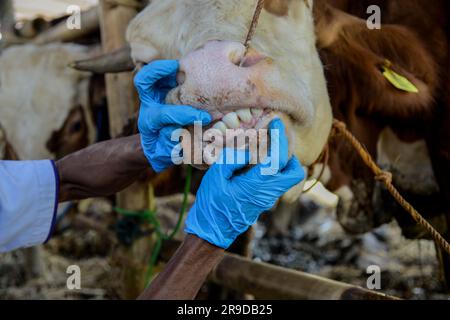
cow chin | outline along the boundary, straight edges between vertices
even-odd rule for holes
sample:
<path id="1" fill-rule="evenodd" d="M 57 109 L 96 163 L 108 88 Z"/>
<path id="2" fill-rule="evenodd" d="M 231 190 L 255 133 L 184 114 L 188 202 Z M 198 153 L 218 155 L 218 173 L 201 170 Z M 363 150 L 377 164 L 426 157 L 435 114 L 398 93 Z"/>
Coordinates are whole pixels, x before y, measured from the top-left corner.
<path id="1" fill-rule="evenodd" d="M 223 145 L 227 146 L 232 145 L 239 148 L 243 146 L 235 145 L 234 139 L 245 142 L 245 138 L 240 139 L 240 135 L 248 135 L 248 129 L 254 129 L 260 134 L 260 129 L 267 129 L 271 121 L 275 118 L 281 118 L 285 124 L 289 141 L 294 140 L 299 128 L 312 123 L 314 116 L 314 109 L 305 87 L 299 77 L 281 69 L 274 60 L 252 49 L 246 54 L 244 46 L 240 43 L 228 41 L 211 41 L 189 54 L 180 60 L 180 68 L 177 78 L 179 86 L 169 92 L 166 100 L 168 104 L 183 105 L 190 105 L 207 111 L 213 116 L 213 123 L 204 130 L 214 128 L 223 135 Z M 199 167 L 207 168 L 208 164 Z M 292 154 L 292 148 L 288 151 Z"/>

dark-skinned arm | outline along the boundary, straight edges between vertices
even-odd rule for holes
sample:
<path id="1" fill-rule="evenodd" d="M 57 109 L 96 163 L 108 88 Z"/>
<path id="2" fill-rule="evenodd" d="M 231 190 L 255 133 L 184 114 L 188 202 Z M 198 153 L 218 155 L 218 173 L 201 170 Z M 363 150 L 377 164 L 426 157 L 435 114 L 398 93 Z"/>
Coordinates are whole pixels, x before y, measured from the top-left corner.
<path id="1" fill-rule="evenodd" d="M 170 299 L 173 300 L 185 300 L 194 299 L 208 275 L 212 270 L 220 261 L 225 253 L 223 249 L 210 244 L 194 235 L 188 234 L 179 248 L 163 270 L 138 299 L 147 300 L 153 299 L 162 300 Z"/>
<path id="2" fill-rule="evenodd" d="M 84 199 L 91 197 L 102 197 L 114 194 L 126 188 L 151 169 L 147 160 L 143 153 L 140 141 L 140 134 L 128 137 L 115 139 L 93 145 L 87 148 L 67 156 L 56 162 L 56 166 L 59 176 L 60 187 L 59 192 L 59 202 Z"/>
<path id="3" fill-rule="evenodd" d="M 96 144 L 64 158 L 55 163 L 60 177 L 60 193 L 59 202 L 82 199 L 90 197 L 108 196 L 120 191 L 130 185 L 149 169 L 149 164 L 142 150 L 139 135 L 117 139 Z M 141 295 L 140 299 L 194 299 L 209 273 L 223 257 L 224 250 L 209 243 L 193 235 L 187 235 L 183 243 L 169 262 L 163 272 L 153 281 L 151 286 Z"/>
<path id="4" fill-rule="evenodd" d="M 59 202 L 82 199 L 90 197 L 108 196 L 120 191 L 133 183 L 150 168 L 142 149 L 139 135 L 117 139 L 96 144 L 64 158 L 55 163 L 60 177 L 60 191 Z M 141 295 L 140 299 L 194 299 L 209 273 L 223 257 L 224 250 L 209 243 L 193 235 L 188 235 L 164 270 L 152 283 L 150 287 Z"/>

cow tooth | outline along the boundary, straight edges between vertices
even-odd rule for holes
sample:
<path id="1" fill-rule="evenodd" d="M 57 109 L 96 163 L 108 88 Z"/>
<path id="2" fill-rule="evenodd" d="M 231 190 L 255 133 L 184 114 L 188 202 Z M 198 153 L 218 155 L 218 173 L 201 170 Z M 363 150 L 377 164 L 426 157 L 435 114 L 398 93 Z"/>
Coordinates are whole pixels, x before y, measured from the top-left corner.
<path id="1" fill-rule="evenodd" d="M 240 127 L 240 121 L 236 113 L 234 112 L 230 112 L 232 113 L 229 113 L 222 118 L 222 120 L 228 127 L 232 129 L 236 129 Z"/>
<path id="2" fill-rule="evenodd" d="M 245 109 L 241 109 L 237 111 L 236 112 L 236 113 L 241 120 L 246 123 L 248 123 L 252 121 L 253 117 L 249 108 Z"/>
<path id="3" fill-rule="evenodd" d="M 252 107 L 251 112 L 254 115 L 252 116 L 259 117 L 263 114 L 263 110 L 255 108 L 253 108 Z"/>
<path id="4" fill-rule="evenodd" d="M 222 132 L 224 134 L 226 134 L 226 130 L 228 129 L 224 122 L 220 121 L 218 122 L 217 123 L 213 125 L 213 128 L 218 130 Z"/>

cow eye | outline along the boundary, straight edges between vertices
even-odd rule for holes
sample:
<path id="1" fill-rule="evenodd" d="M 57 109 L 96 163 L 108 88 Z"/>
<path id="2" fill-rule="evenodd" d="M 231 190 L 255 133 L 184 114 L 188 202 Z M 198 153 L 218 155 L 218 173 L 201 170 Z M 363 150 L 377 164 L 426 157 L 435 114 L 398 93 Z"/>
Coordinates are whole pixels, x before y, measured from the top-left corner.
<path id="1" fill-rule="evenodd" d="M 82 125 L 81 121 L 78 121 L 71 125 L 70 131 L 71 133 L 75 133 L 81 131 L 82 127 Z"/>

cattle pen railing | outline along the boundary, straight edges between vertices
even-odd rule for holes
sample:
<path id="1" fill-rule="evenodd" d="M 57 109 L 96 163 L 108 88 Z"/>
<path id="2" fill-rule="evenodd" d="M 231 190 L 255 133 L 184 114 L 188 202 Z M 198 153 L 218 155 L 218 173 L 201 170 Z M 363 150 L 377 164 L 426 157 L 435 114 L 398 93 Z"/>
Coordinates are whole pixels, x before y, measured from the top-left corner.
<path id="1" fill-rule="evenodd" d="M 213 283 L 240 293 L 249 294 L 253 296 L 257 299 L 278 299 L 301 300 L 398 300 L 398 298 L 353 285 L 333 280 L 299 271 L 252 260 L 235 254 L 225 253 L 224 257 L 221 261 L 212 271 L 209 276 L 208 280 Z M 161 261 L 165 262 L 169 261 L 181 243 L 175 240 L 164 241 L 160 257 Z"/>

